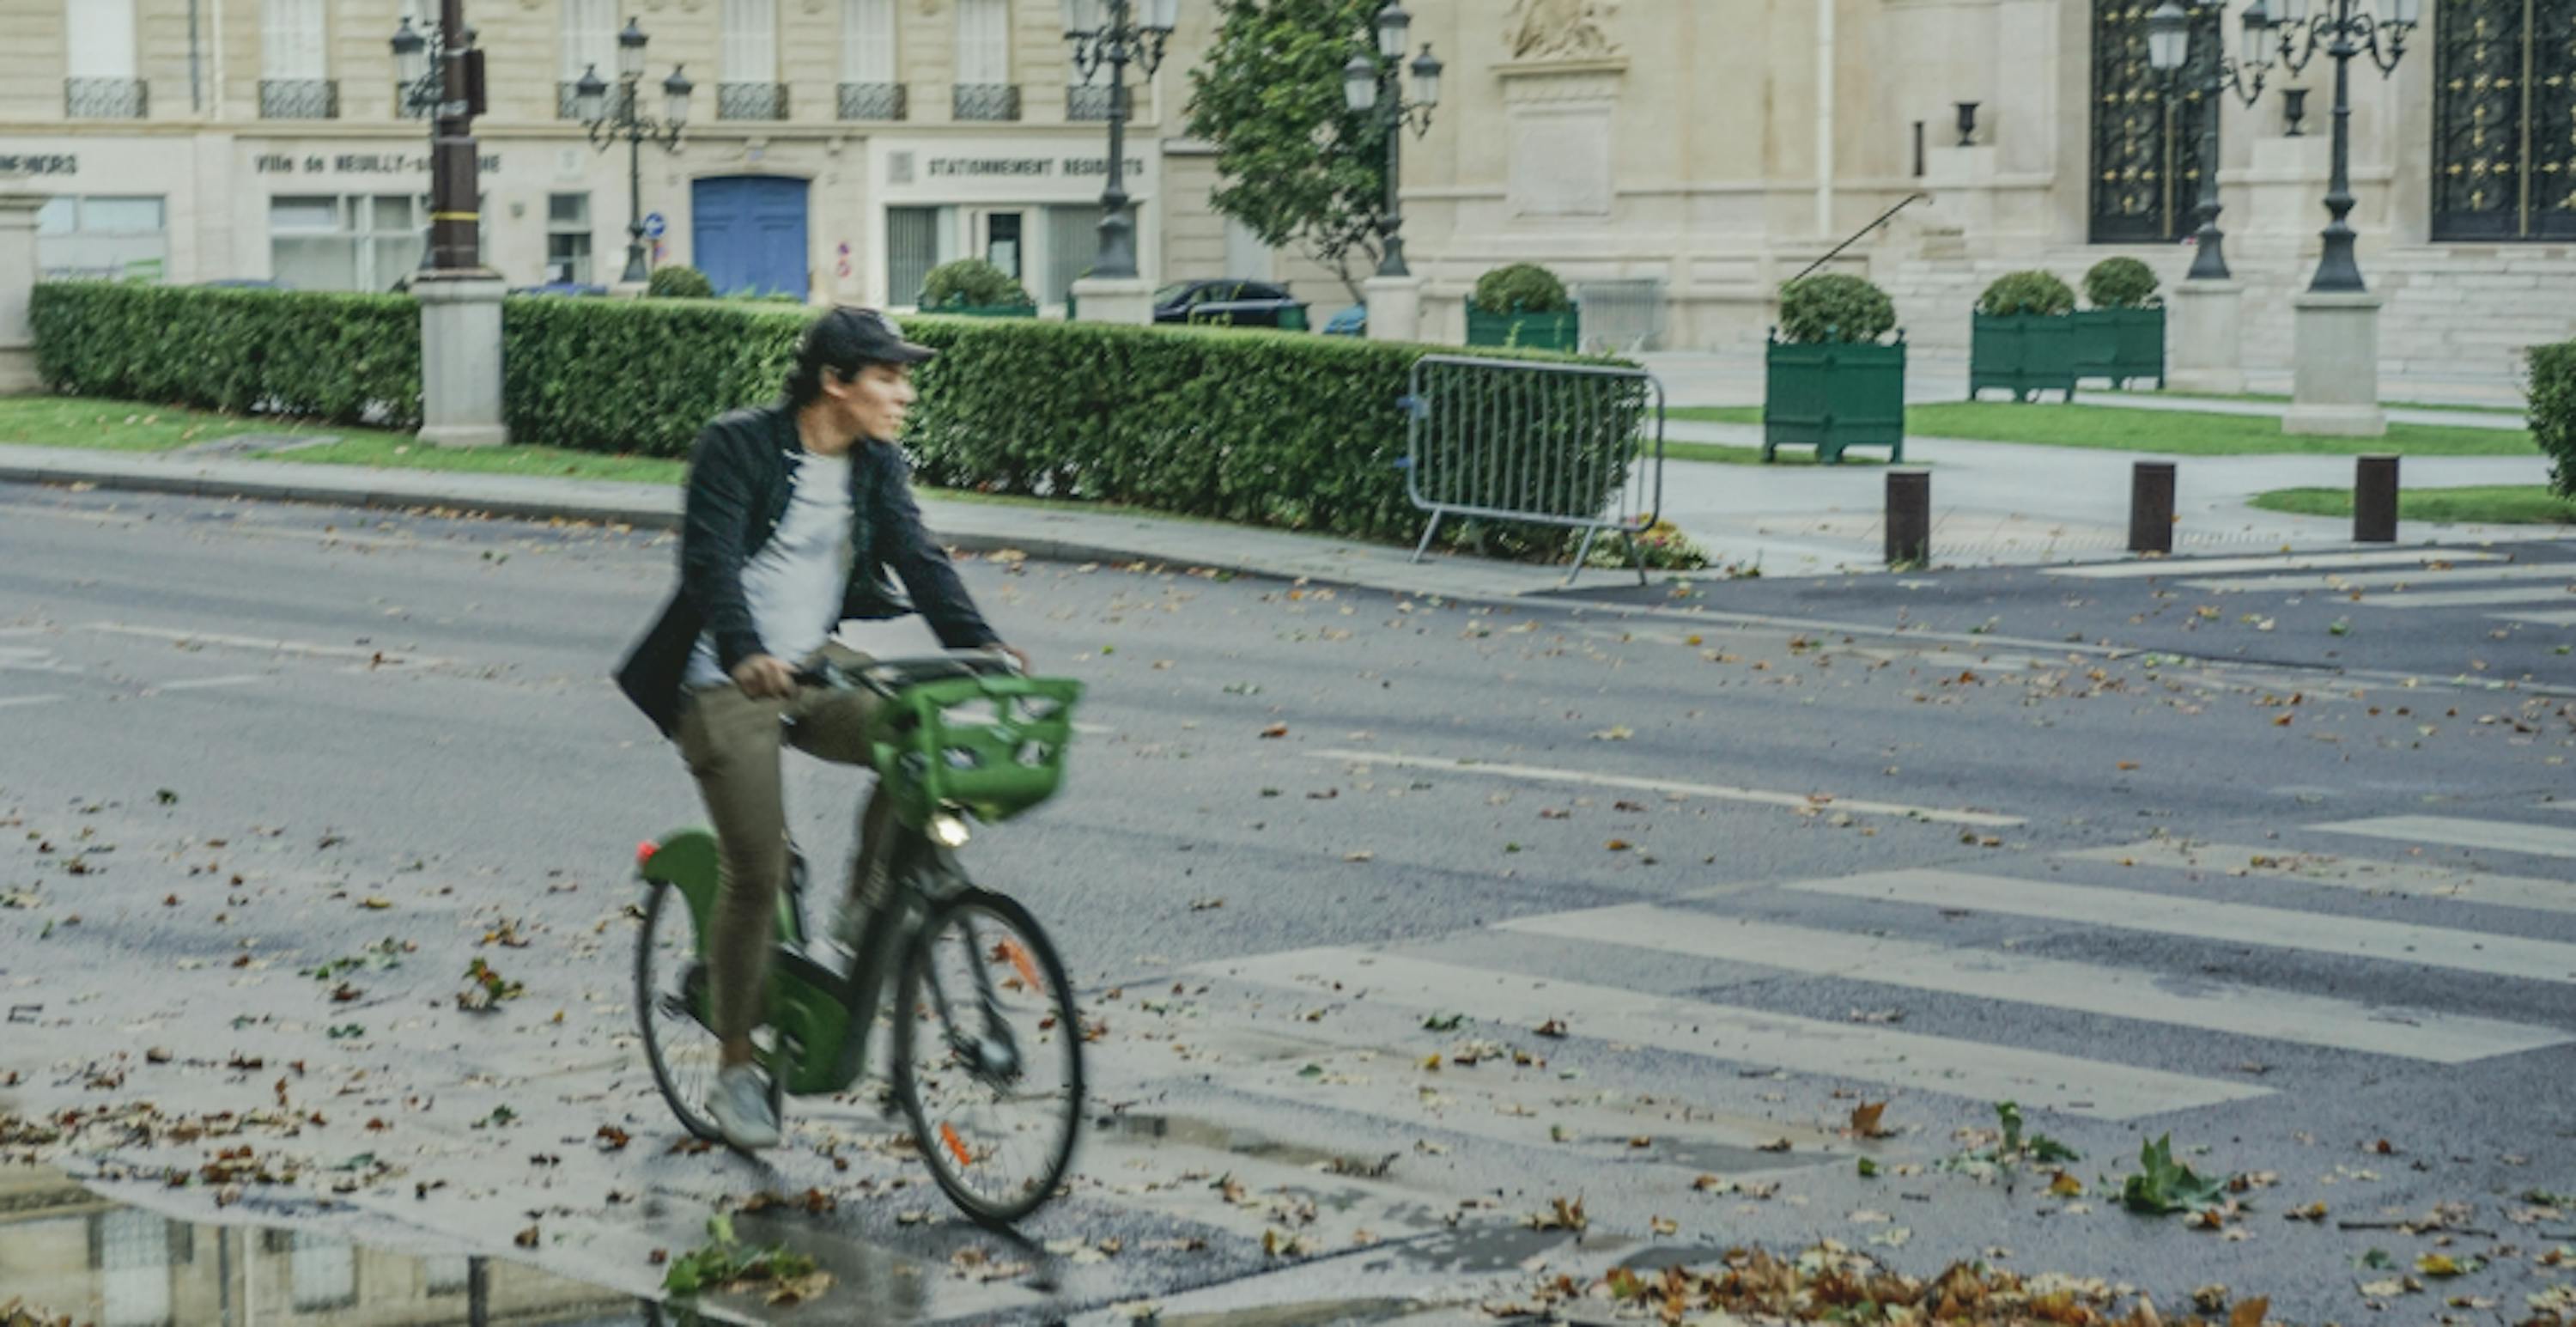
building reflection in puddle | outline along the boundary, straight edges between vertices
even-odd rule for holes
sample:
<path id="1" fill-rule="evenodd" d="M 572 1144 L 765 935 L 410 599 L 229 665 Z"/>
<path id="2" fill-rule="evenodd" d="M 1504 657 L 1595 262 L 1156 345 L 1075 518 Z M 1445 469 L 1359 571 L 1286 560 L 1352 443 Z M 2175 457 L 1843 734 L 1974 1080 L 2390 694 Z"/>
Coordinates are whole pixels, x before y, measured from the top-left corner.
<path id="1" fill-rule="evenodd" d="M 187 1223 L 111 1202 L 51 1169 L 0 1169 L 0 1327 L 49 1327 L 64 1321 L 101 1327 L 278 1327 L 327 1323 L 337 1327 L 427 1327 L 432 1324 L 550 1324 L 565 1327 L 676 1327 L 698 1321 L 627 1295 L 565 1280 L 524 1265 L 472 1255 L 418 1256 L 362 1247 L 313 1232 Z"/>

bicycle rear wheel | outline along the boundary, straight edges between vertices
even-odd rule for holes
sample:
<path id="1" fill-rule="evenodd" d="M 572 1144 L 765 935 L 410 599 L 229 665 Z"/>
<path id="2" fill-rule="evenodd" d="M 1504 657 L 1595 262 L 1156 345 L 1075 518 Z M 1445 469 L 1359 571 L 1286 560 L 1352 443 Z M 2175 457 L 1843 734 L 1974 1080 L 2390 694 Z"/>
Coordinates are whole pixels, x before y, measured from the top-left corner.
<path id="1" fill-rule="evenodd" d="M 1070 1165 L 1083 1104 L 1082 1029 L 1062 963 L 1039 924 L 1019 902 L 990 891 L 971 889 L 935 905 L 907 949 L 894 1008 L 893 1083 L 922 1153 L 940 1187 L 971 1219 L 989 1226 L 1006 1225 L 1028 1215 L 1054 1194 Z"/>
<path id="2" fill-rule="evenodd" d="M 682 1126 L 695 1137 L 718 1142 L 722 1133 L 705 1108 L 717 1078 L 719 1041 L 711 1026 L 712 998 L 707 985 L 711 977 L 685 896 L 670 883 L 654 884 L 637 938 L 635 1007 L 648 1061 L 656 1085 Z M 773 1072 L 768 1087 L 773 1115 L 783 1104 L 782 1086 Z"/>

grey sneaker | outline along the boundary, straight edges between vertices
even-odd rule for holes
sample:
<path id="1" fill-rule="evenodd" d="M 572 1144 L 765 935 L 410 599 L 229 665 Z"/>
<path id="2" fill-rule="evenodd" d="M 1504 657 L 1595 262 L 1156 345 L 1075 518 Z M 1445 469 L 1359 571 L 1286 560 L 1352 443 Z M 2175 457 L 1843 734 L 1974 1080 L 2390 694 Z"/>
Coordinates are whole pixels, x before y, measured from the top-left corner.
<path id="1" fill-rule="evenodd" d="M 781 1140 L 780 1123 L 770 1104 L 766 1081 L 758 1069 L 748 1064 L 721 1069 L 714 1089 L 705 1106 L 728 1144 L 744 1151 L 764 1150 L 778 1146 Z"/>

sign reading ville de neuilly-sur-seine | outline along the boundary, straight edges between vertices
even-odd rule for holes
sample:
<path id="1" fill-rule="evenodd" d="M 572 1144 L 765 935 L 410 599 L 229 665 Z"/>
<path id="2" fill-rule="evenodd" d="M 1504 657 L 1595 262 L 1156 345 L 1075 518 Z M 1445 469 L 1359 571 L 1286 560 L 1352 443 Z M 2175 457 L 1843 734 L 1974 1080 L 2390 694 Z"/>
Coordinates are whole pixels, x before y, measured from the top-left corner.
<path id="1" fill-rule="evenodd" d="M 259 174 L 298 174 L 326 174 L 390 174 L 427 173 L 431 159 L 424 153 L 354 153 L 297 155 L 285 153 L 265 153 L 254 158 L 254 171 Z M 497 173 L 502 159 L 495 153 L 480 157 L 479 170 Z"/>

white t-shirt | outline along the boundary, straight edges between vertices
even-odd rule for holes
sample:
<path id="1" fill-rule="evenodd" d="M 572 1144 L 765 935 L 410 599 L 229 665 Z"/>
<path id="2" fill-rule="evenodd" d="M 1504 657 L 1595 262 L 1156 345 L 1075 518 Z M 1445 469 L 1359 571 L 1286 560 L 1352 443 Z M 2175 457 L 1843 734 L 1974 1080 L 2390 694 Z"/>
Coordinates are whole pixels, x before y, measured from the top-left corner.
<path id="1" fill-rule="evenodd" d="M 793 665 L 818 649 L 837 626 L 852 555 L 849 542 L 852 511 L 849 488 L 852 462 L 848 455 L 828 457 L 800 449 L 795 455 L 792 500 L 768 542 L 753 555 L 741 571 L 741 584 L 766 652 Z M 711 632 L 702 634 L 691 657 L 686 683 L 693 688 L 729 684 Z"/>

